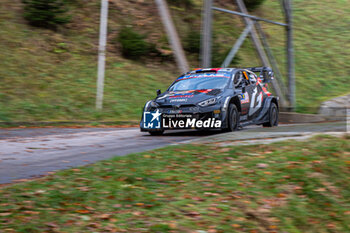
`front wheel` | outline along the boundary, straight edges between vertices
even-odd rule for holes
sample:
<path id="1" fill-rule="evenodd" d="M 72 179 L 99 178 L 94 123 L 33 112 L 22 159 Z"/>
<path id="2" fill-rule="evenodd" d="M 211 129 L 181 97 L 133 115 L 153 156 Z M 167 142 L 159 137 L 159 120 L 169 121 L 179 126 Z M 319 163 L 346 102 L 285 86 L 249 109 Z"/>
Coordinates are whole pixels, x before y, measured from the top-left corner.
<path id="1" fill-rule="evenodd" d="M 240 118 L 239 113 L 235 104 L 231 104 L 229 105 L 228 118 L 228 128 L 225 130 L 230 132 L 235 131 L 238 129 L 239 125 L 239 120 Z"/>
<path id="2" fill-rule="evenodd" d="M 271 127 L 278 126 L 278 109 L 275 103 L 271 103 L 269 111 L 269 121 L 264 123 L 263 124 L 264 127 Z"/>

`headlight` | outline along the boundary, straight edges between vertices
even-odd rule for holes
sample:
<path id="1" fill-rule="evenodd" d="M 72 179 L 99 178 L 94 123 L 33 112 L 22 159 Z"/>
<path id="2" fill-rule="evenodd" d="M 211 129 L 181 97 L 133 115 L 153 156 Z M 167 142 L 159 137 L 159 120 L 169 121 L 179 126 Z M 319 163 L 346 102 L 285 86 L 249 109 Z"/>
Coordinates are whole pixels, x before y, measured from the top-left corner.
<path id="1" fill-rule="evenodd" d="M 207 106 L 216 104 L 220 98 L 221 97 L 216 97 L 218 98 L 213 98 L 203 101 L 197 104 L 200 105 L 201 107 L 205 107 Z"/>
<path id="2" fill-rule="evenodd" d="M 158 104 L 156 102 L 152 101 L 148 101 L 145 106 L 145 111 L 149 111 L 158 107 Z"/>

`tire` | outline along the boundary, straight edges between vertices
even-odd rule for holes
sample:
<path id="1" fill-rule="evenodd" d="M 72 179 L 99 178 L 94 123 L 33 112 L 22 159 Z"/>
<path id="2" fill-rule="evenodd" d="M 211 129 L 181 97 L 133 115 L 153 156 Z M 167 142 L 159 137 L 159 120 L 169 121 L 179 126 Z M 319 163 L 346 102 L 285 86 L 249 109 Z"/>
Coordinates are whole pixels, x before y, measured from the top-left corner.
<path id="1" fill-rule="evenodd" d="M 163 135 L 164 131 L 149 131 L 149 134 L 152 136 L 159 136 Z"/>
<path id="2" fill-rule="evenodd" d="M 271 103 L 269 111 L 269 121 L 264 123 L 263 124 L 264 127 L 271 127 L 278 126 L 278 109 L 275 103 Z"/>
<path id="3" fill-rule="evenodd" d="M 239 124 L 240 115 L 235 104 L 231 104 L 229 105 L 228 118 L 228 129 L 227 127 L 226 131 L 231 132 L 238 130 Z"/>

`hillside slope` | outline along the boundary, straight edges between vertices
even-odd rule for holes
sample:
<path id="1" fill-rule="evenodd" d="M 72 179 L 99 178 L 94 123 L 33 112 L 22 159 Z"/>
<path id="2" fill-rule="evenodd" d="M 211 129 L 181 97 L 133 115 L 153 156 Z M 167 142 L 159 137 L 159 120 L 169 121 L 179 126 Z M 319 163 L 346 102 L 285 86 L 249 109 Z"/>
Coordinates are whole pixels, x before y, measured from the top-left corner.
<path id="1" fill-rule="evenodd" d="M 302 111 L 316 111 L 321 102 L 333 97 L 345 94 L 350 92 L 350 64 L 348 60 L 350 57 L 350 31 L 348 30 L 350 23 L 350 14 L 349 1 L 345 0 L 340 0 L 334 1 L 328 0 L 320 2 L 316 0 L 305 1 L 303 0 L 294 0 L 294 23 L 295 33 L 294 37 L 295 49 L 295 61 L 297 92 L 297 101 L 298 109 Z M 284 39 L 280 36 L 284 30 L 275 26 L 266 25 L 270 36 L 270 42 L 273 46 L 274 51 L 282 65 L 285 61 L 283 51 Z M 276 12 L 281 12 L 278 2 L 267 0 L 264 7 L 261 11 L 263 16 L 277 20 L 283 20 L 282 16 Z M 271 14 L 272 10 L 276 13 Z"/>
<path id="2" fill-rule="evenodd" d="M 155 89 L 164 89 L 179 75 L 173 61 L 168 58 L 150 58 L 137 62 L 121 58 L 120 45 L 114 40 L 122 26 L 131 26 L 147 36 L 147 40 L 157 45 L 159 49 L 170 50 L 154 4 L 153 0 L 133 1 L 110 1 L 109 30 L 104 110 L 98 113 L 94 108 L 96 80 L 99 10 L 99 0 L 95 0 L 72 5 L 70 12 L 73 16 L 71 23 L 56 32 L 31 27 L 27 25 L 22 16 L 22 5 L 20 0 L 2 0 L 0 6 L 0 121 L 53 120 L 116 120 L 139 119 L 141 110 L 146 100 L 155 96 Z M 346 60 L 350 53 L 349 32 L 344 29 L 350 22 L 350 16 L 346 1 L 324 1 L 321 5 L 314 0 L 308 1 L 295 0 L 295 37 L 298 110 L 313 112 L 322 100 L 349 92 L 350 85 L 346 81 L 349 77 L 350 67 Z M 244 25 L 238 17 L 215 12 L 214 18 L 215 51 L 220 51 L 222 56 L 232 45 L 243 29 Z M 191 31 L 198 31 L 200 27 L 201 1 L 195 0 L 192 9 L 172 5 L 171 10 L 180 35 L 184 40 Z M 276 26 L 263 24 L 275 53 L 282 66 L 285 62 L 283 29 Z M 250 41 L 247 40 L 238 54 L 237 66 L 255 66 L 260 65 Z M 271 19 L 283 20 L 278 4 L 270 0 L 266 0 L 265 5 L 254 13 Z M 231 9 L 235 8 L 230 0 L 215 1 L 215 5 Z M 198 67 L 198 55 L 188 54 L 192 68 Z"/>

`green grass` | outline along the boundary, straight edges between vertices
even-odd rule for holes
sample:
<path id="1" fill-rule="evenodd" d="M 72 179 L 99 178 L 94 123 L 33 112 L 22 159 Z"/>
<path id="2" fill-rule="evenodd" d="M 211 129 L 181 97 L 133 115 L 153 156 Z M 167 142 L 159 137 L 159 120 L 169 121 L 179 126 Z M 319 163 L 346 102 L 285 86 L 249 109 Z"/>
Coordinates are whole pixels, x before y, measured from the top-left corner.
<path id="1" fill-rule="evenodd" d="M 0 6 L 0 83 L 0 121 L 6 121 L 81 120 L 138 120 L 143 106 L 147 100 L 155 97 L 157 89 L 165 89 L 176 76 L 165 69 L 158 69 L 154 64 L 130 61 L 121 58 L 113 52 L 114 46 L 110 45 L 107 60 L 105 90 L 104 111 L 100 112 L 95 110 L 97 64 L 98 20 L 93 21 L 98 16 L 99 8 L 95 1 L 88 3 L 80 10 L 73 8 L 73 12 L 77 11 L 69 29 L 63 29 L 59 32 L 53 32 L 48 30 L 32 28 L 26 25 L 21 16 L 20 4 L 16 1 L 1 1 Z M 111 19 L 110 24 L 111 31 L 118 26 Z M 111 15 L 116 10 L 111 8 Z"/>
<path id="2" fill-rule="evenodd" d="M 350 232 L 350 203 L 349 162 L 350 148 L 349 137 L 336 138 L 328 136 L 318 136 L 307 141 L 289 141 L 266 145 L 231 147 L 218 147 L 214 145 L 186 145 L 169 147 L 148 152 L 119 157 L 92 165 L 58 172 L 52 175 L 33 181 L 8 186 L 0 189 L 0 232 L 41 232 L 46 231 L 69 232 L 103 232 L 107 231 L 130 232 L 192 232 L 196 231 L 221 232 Z"/>
<path id="3" fill-rule="evenodd" d="M 300 0 L 293 1 L 294 9 L 294 27 L 295 61 L 297 93 L 297 106 L 300 111 L 316 111 L 321 102 L 331 98 L 350 93 L 350 83 L 346 81 L 349 77 L 350 64 L 347 62 L 350 52 L 350 45 L 348 42 L 350 38 L 350 32 L 346 29 L 350 22 L 350 9 L 346 0 L 342 0 L 332 1 L 328 0 L 320 2 L 315 0 L 306 1 Z M 269 40 L 281 66 L 285 64 L 284 41 L 284 29 L 277 26 L 266 25 L 264 24 L 270 36 Z M 265 5 L 259 13 L 264 17 L 280 21 L 283 21 L 283 16 L 277 13 L 281 12 L 278 1 L 272 1 L 266 0 Z M 277 12 L 272 15 L 271 11 Z"/>
<path id="4" fill-rule="evenodd" d="M 132 25 L 141 33 L 147 35 L 148 41 L 156 44 L 159 49 L 169 49 L 165 34 L 157 16 L 157 11 L 153 0 L 138 1 L 111 1 L 110 7 L 108 48 L 104 108 L 101 113 L 94 108 L 95 102 L 98 32 L 99 24 L 99 0 L 70 5 L 72 21 L 67 27 L 54 32 L 47 30 L 34 28 L 27 25 L 22 16 L 22 5 L 20 0 L 2 0 L 0 7 L 0 121 L 44 121 L 67 120 L 138 120 L 144 103 L 155 96 L 155 89 L 165 89 L 179 74 L 174 63 L 166 58 L 145 59 L 139 63 L 124 59 L 120 55 L 120 45 L 113 42 L 123 26 Z M 350 13 L 345 0 L 332 1 L 328 0 L 320 3 L 315 0 L 307 1 L 295 0 L 294 4 L 295 10 L 295 43 L 298 111 L 315 112 L 320 103 L 329 98 L 349 93 L 350 85 L 348 81 L 350 66 L 346 59 L 350 51 L 349 39 L 350 35 L 346 29 L 350 22 Z M 244 26 L 238 17 L 216 12 L 214 13 L 214 31 L 216 44 L 220 44 L 220 48 L 214 46 L 213 50 L 227 51 L 235 42 Z M 181 38 L 184 39 L 190 30 L 200 30 L 201 14 L 201 1 L 195 0 L 195 8 L 186 10 L 178 7 L 172 7 L 172 13 Z M 284 29 L 277 26 L 264 24 L 271 46 L 282 68 L 285 64 L 284 37 Z M 260 64 L 253 47 L 248 39 L 238 53 L 240 59 L 237 66 L 256 66 Z M 266 0 L 262 8 L 252 13 L 271 19 L 282 21 L 283 17 L 276 1 Z M 192 68 L 199 66 L 197 54 L 188 55 Z M 222 2 L 215 2 L 216 6 L 235 9 L 233 4 Z"/>

